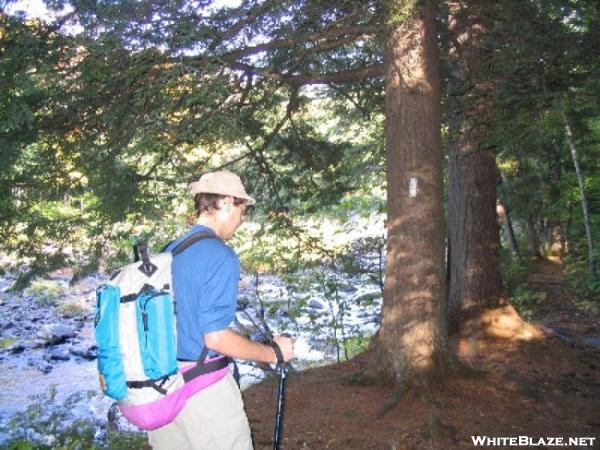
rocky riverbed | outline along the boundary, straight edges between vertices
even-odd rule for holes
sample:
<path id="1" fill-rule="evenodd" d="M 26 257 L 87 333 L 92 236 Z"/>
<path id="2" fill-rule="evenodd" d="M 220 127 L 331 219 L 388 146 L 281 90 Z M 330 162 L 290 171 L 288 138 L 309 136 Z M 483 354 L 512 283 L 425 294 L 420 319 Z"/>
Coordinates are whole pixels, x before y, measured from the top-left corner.
<path id="1" fill-rule="evenodd" d="M 44 394 L 50 385 L 57 385 L 57 399 L 78 391 L 94 389 L 97 384 L 97 377 L 95 370 L 96 348 L 92 330 L 95 287 L 103 282 L 102 276 L 89 277 L 73 286 L 68 285 L 71 277 L 69 271 L 55 272 L 49 279 L 39 283 L 21 293 L 13 293 L 9 290 L 15 280 L 11 276 L 0 279 L 0 382 L 3 388 L 0 392 L 0 422 L 26 406 L 28 396 Z"/>
<path id="2" fill-rule="evenodd" d="M 73 409 L 69 420 L 83 418 L 96 420 L 99 428 L 104 427 L 112 401 L 104 397 L 99 388 L 96 367 L 96 349 L 93 331 L 95 288 L 105 282 L 107 278 L 101 275 L 90 276 L 71 286 L 71 272 L 66 269 L 54 273 L 42 280 L 36 280 L 31 287 L 20 293 L 10 292 L 16 278 L 9 275 L 0 278 L 0 386 L 0 425 L 5 424 L 16 414 L 42 398 L 44 403 L 49 393 L 53 403 L 59 405 L 75 394 L 86 393 Z M 349 339 L 354 336 L 361 340 L 371 335 L 377 327 L 381 299 L 377 287 L 366 283 L 341 283 L 335 297 L 322 295 L 318 290 L 307 289 L 299 296 L 292 296 L 281 280 L 273 276 L 264 276 L 259 279 L 246 276 L 241 279 L 238 315 L 238 327 L 256 339 L 262 339 L 261 332 L 265 323 L 275 333 L 290 332 L 296 337 L 297 369 L 335 360 L 349 351 L 339 345 L 341 338 Z M 240 363 L 243 387 L 261 380 L 265 376 L 264 371 L 253 365 Z M 9 436 L 0 434 L 0 442 Z"/>

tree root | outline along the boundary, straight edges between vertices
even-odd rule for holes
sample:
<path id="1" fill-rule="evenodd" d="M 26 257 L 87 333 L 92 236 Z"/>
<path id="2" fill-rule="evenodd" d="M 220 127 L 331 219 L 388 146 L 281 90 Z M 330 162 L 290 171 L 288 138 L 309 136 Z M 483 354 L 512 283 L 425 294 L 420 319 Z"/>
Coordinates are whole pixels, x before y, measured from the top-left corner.
<path id="1" fill-rule="evenodd" d="M 393 392 L 389 399 L 385 402 L 376 416 L 377 420 L 381 418 L 395 407 L 399 402 L 404 394 L 410 390 L 410 386 L 409 383 L 402 383 L 396 387 Z"/>
<path id="2" fill-rule="evenodd" d="M 457 377 L 462 377 L 472 379 L 485 378 L 490 372 L 482 368 L 475 367 L 467 363 L 462 362 L 454 355 L 449 355 L 447 358 L 447 363 L 446 367 L 449 375 Z"/>

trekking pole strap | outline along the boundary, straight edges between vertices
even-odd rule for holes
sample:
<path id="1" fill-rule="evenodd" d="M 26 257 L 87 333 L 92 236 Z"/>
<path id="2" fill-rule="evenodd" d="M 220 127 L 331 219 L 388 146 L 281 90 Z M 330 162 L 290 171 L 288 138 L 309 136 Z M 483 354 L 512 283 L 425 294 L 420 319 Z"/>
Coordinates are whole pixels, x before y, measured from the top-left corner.
<path id="1" fill-rule="evenodd" d="M 284 357 L 280 347 L 279 346 L 275 341 L 271 341 L 267 344 L 272 347 L 275 353 L 277 360 L 277 365 L 282 366 L 285 362 Z"/>

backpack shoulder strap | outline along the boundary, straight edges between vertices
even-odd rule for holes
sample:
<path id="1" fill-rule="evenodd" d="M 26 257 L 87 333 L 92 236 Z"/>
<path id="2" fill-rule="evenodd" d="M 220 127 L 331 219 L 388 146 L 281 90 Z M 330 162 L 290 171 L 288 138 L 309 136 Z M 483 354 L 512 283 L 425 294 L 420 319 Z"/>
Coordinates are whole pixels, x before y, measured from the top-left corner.
<path id="1" fill-rule="evenodd" d="M 191 246 L 195 243 L 201 240 L 211 238 L 216 238 L 213 232 L 201 232 L 199 233 L 195 233 L 185 239 L 172 249 L 171 252 L 174 257 L 181 253 Z"/>

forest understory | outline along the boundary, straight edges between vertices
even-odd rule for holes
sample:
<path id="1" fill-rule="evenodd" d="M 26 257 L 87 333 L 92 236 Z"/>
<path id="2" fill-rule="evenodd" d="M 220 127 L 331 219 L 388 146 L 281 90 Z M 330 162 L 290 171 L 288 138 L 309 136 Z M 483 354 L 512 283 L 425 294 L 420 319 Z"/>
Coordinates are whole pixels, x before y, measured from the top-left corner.
<path id="1" fill-rule="evenodd" d="M 382 417 L 377 417 L 394 389 L 389 386 L 364 385 L 356 382 L 356 376 L 373 363 L 373 355 L 367 352 L 348 362 L 309 370 L 290 375 L 287 382 L 285 420 L 282 449 L 431 449 L 474 448 L 472 436 L 503 437 L 525 436 L 539 443 L 540 438 L 563 438 L 566 443 L 569 437 L 595 437 L 594 445 L 580 448 L 600 448 L 600 351 L 600 324 L 597 318 L 580 309 L 564 283 L 561 261 L 549 259 L 537 263 L 535 273 L 528 278 L 528 288 L 546 295 L 544 301 L 537 304 L 528 323 L 514 324 L 516 317 L 506 313 L 495 337 L 461 335 L 458 343 L 459 355 L 462 362 L 482 371 L 481 376 L 467 377 L 459 376 L 449 377 L 434 387 L 429 401 L 416 389 L 404 394 L 396 405 Z M 257 450 L 272 448 L 273 423 L 278 383 L 273 379 L 244 391 L 244 396 Z"/>

